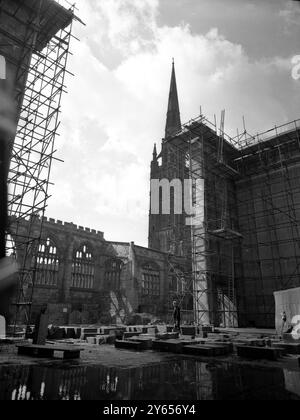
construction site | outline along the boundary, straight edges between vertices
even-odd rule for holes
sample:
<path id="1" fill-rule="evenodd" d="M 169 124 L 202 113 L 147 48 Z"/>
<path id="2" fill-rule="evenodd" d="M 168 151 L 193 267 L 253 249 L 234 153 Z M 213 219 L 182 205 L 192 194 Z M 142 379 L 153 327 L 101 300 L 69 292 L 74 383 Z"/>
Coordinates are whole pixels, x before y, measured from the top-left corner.
<path id="1" fill-rule="evenodd" d="M 175 67 L 173 59 L 165 134 L 159 151 L 155 144 L 151 165 L 150 184 L 149 242 L 147 248 L 128 242 L 109 242 L 101 231 L 46 217 L 52 183 L 51 172 L 59 139 L 67 77 L 75 77 L 67 66 L 73 43 L 81 42 L 73 35 L 73 25 L 85 25 L 77 8 L 66 1 L 44 0 L 0 0 L 0 56 L 5 58 L 7 79 L 16 107 L 16 135 L 9 138 L 8 208 L 6 232 L 6 258 L 18 262 L 17 283 L 0 313 L 0 400 L 122 400 L 289 399 L 300 400 L 300 119 L 276 126 L 262 133 L 251 135 L 245 127 L 233 137 L 225 133 L 226 111 L 212 122 L 202 114 L 186 123 L 181 122 Z M 158 212 L 152 212 L 154 200 L 153 181 L 159 181 Z"/>

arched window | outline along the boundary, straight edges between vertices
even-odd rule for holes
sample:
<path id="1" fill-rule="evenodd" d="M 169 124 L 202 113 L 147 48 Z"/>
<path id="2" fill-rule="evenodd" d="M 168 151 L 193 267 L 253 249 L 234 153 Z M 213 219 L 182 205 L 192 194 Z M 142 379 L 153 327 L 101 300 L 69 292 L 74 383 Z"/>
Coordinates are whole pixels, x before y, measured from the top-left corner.
<path id="1" fill-rule="evenodd" d="M 179 267 L 173 267 L 171 271 L 169 277 L 169 290 L 175 294 L 182 294 L 186 292 L 187 290 L 187 284 L 185 276 L 183 270 Z"/>
<path id="2" fill-rule="evenodd" d="M 53 241 L 49 238 L 45 239 L 47 240 L 42 240 L 39 245 L 37 256 L 36 265 L 36 276 L 35 281 L 37 285 L 52 286 L 58 286 L 59 259 L 57 254 L 57 250 L 56 246 Z"/>
<path id="3" fill-rule="evenodd" d="M 87 245 L 83 245 L 73 253 L 72 271 L 72 287 L 76 288 L 85 289 L 94 289 L 94 281 L 95 267 L 93 257 L 91 251 Z"/>
<path id="4" fill-rule="evenodd" d="M 123 265 L 122 261 L 118 259 L 111 259 L 105 262 L 105 285 L 106 289 L 111 290 L 120 290 L 121 284 L 121 273 Z"/>
<path id="5" fill-rule="evenodd" d="M 148 263 L 142 267 L 142 291 L 143 295 L 153 298 L 158 298 L 160 295 L 160 272 L 158 266 L 154 264 Z"/>

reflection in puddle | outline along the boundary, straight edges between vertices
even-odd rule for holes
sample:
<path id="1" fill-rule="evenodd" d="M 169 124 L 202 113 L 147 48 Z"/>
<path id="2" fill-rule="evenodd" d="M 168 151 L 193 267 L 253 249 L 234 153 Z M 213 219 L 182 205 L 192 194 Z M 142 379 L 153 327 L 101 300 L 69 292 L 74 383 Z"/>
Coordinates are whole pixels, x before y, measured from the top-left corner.
<path id="1" fill-rule="evenodd" d="M 0 400 L 147 400 L 187 400 L 270 399 L 300 399 L 300 372 L 292 372 L 282 369 L 222 363 L 204 363 L 191 359 L 127 369 L 121 368 L 109 368 L 100 366 L 76 367 L 9 366 L 0 368 Z"/>

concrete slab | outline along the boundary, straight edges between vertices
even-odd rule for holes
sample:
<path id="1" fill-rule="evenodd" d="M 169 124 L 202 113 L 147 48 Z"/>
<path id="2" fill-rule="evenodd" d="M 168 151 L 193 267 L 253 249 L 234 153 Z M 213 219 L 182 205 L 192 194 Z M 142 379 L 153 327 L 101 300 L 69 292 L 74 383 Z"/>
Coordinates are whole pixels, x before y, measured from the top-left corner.
<path id="1" fill-rule="evenodd" d="M 123 335 L 123 339 L 131 339 L 129 338 L 137 336 L 143 333 L 140 332 L 124 332 Z"/>
<path id="2" fill-rule="evenodd" d="M 283 353 L 279 348 L 269 347 L 257 347 L 251 346 L 239 345 L 235 348 L 237 348 L 237 356 L 242 357 L 250 359 L 259 359 L 276 360 L 281 357 L 282 357 Z"/>
<path id="3" fill-rule="evenodd" d="M 171 340 L 178 339 L 179 337 L 179 332 L 171 332 L 169 333 L 157 334 L 156 337 L 157 339 L 162 340 Z"/>
<path id="4" fill-rule="evenodd" d="M 225 341 L 229 339 L 230 339 L 230 335 L 226 334 L 214 333 L 208 333 L 207 336 L 207 338 L 212 339 L 217 339 L 221 341 Z"/>
<path id="5" fill-rule="evenodd" d="M 137 336 L 133 337 L 129 340 L 131 341 L 143 343 L 143 344 L 145 347 L 145 349 L 152 349 L 152 344 L 153 340 L 152 338 L 148 338 Z"/>
<path id="6" fill-rule="evenodd" d="M 283 335 L 283 339 L 285 342 L 294 343 L 300 343 L 300 337 L 299 339 L 295 339 L 295 338 L 292 334 L 284 333 Z"/>
<path id="7" fill-rule="evenodd" d="M 197 330 L 195 326 L 182 326 L 181 329 L 181 334 L 184 335 L 195 336 L 197 332 Z"/>
<path id="8" fill-rule="evenodd" d="M 152 346 L 153 350 L 161 351 L 165 351 L 175 353 L 181 353 L 184 346 L 180 340 L 175 340 L 169 339 L 171 340 L 155 340 L 152 342 Z"/>
<path id="9" fill-rule="evenodd" d="M 279 348 L 284 350 L 286 354 L 289 354 L 300 355 L 300 343 L 296 343 L 280 342 L 272 342 L 272 347 L 274 347 Z"/>
<path id="10" fill-rule="evenodd" d="M 235 345 L 237 345 L 244 344 L 248 346 L 261 347 L 265 347 L 266 345 L 267 344 L 265 339 L 246 338 L 241 338 L 237 337 L 232 340 Z"/>
<path id="11" fill-rule="evenodd" d="M 187 354 L 200 356 L 213 357 L 227 355 L 228 353 L 228 348 L 224 346 L 220 346 L 210 345 L 212 346 L 206 345 L 193 345 L 191 346 L 185 346 L 183 350 L 184 354 Z"/>
<path id="12" fill-rule="evenodd" d="M 116 340 L 115 345 L 116 348 L 121 349 L 125 349 L 138 351 L 142 351 L 147 349 L 147 346 L 142 342 L 133 341 L 125 340 Z"/>

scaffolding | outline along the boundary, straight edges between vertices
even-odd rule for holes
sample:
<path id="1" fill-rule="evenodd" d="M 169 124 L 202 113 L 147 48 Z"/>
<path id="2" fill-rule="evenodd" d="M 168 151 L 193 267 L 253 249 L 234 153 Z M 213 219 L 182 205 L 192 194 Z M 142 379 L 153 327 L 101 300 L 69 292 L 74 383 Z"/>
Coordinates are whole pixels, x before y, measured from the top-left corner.
<path id="1" fill-rule="evenodd" d="M 212 324 L 236 328 L 239 319 L 241 325 L 252 324 L 251 318 L 254 317 L 253 326 L 271 326 L 274 322 L 273 291 L 299 286 L 300 264 L 300 255 L 299 250 L 300 186 L 297 182 L 297 175 L 291 176 L 300 161 L 300 119 L 253 136 L 248 133 L 244 125 L 244 131 L 235 137 L 227 136 L 224 129 L 225 113 L 223 111 L 219 130 L 216 121 L 212 123 L 203 115 L 185 124 L 180 132 L 165 141 L 175 156 L 175 150 L 189 162 L 183 171 L 177 161 L 167 160 L 165 175 L 170 179 L 175 176 L 180 179 L 185 179 L 187 169 L 193 185 L 191 197 L 196 217 L 190 227 L 190 240 L 185 245 L 187 258 L 190 264 L 190 270 L 185 275 L 186 290 L 178 297 L 181 303 L 187 294 L 193 293 L 194 309 L 193 319 L 196 324 Z M 174 216 L 171 220 L 174 231 L 186 231 L 185 220 Z M 176 240 L 177 233 L 174 237 L 173 251 L 177 249 Z M 256 176 L 261 176 L 264 182 L 256 182 Z M 265 267 L 266 263 L 272 265 L 268 272 Z M 203 180 L 203 187 L 198 181 Z"/>
<path id="2" fill-rule="evenodd" d="M 8 196 L 9 222 L 7 241 L 7 254 L 16 256 L 20 266 L 18 288 L 13 304 L 15 308 L 14 321 L 15 325 L 19 322 L 29 324 L 31 317 L 31 309 L 34 291 L 38 249 L 41 238 L 45 211 L 49 197 L 50 173 L 55 154 L 55 143 L 60 123 L 61 101 L 62 95 L 66 93 L 65 78 L 67 74 L 72 75 L 66 68 L 70 50 L 70 42 L 73 37 L 72 26 L 75 19 L 75 6 L 65 8 L 55 1 L 27 0 L 20 2 L 2 0 L 0 4 L 0 16 L 18 27 L 15 31 L 9 31 L 1 26 L 0 35 L 10 47 L 4 52 L 14 75 L 15 98 L 18 106 L 18 123 L 17 132 L 10 151 L 10 168 L 8 180 L 9 190 Z M 14 51 L 18 51 L 17 58 Z"/>

